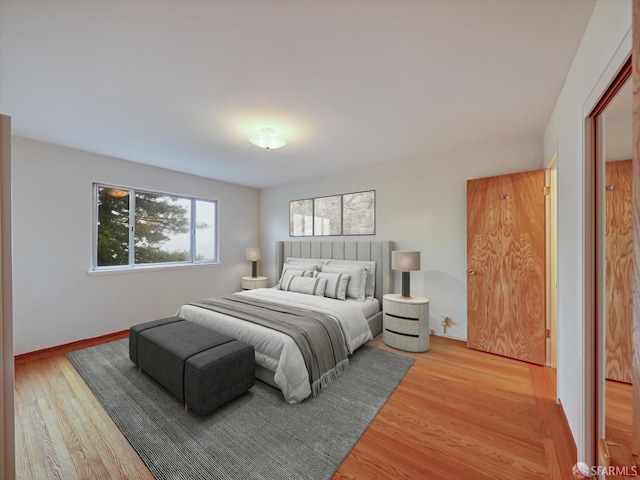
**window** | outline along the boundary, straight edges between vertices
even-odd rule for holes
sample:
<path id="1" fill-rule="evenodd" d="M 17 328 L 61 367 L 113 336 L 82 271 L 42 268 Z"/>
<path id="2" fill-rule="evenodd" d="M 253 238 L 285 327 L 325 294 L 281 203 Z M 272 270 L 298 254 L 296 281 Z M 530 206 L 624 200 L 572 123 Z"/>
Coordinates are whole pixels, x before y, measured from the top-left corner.
<path id="1" fill-rule="evenodd" d="M 95 184 L 94 188 L 95 194 L 95 214 L 94 269 L 107 269 L 154 265 L 218 263 L 217 216 L 217 201 Z"/>

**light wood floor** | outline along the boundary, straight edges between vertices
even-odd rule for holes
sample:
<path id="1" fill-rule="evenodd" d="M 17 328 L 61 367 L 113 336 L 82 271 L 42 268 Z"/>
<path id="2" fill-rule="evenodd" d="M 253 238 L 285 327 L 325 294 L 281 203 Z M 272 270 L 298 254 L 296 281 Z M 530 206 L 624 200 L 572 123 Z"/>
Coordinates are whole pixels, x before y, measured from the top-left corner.
<path id="1" fill-rule="evenodd" d="M 571 469 L 576 459 L 575 447 L 567 424 L 555 399 L 555 370 L 536 366 L 468 349 L 464 343 L 439 337 L 431 337 L 431 351 L 419 354 L 410 354 L 385 347 L 379 335 L 369 345 L 415 357 L 416 362 L 333 477 L 337 479 L 572 479 Z M 90 478 L 149 479 L 153 477 L 59 349 L 46 354 L 16 362 L 16 425 L 17 475 L 19 479 L 59 478 L 63 479 Z"/>
<path id="2" fill-rule="evenodd" d="M 379 335 L 369 345 L 415 357 L 416 362 L 338 470 L 334 478 L 439 479 L 573 479 L 572 469 L 576 458 L 575 445 L 565 418 L 555 400 L 555 370 L 537 366 L 469 349 L 463 342 L 432 336 L 430 351 L 419 354 L 400 352 L 384 345 Z"/>

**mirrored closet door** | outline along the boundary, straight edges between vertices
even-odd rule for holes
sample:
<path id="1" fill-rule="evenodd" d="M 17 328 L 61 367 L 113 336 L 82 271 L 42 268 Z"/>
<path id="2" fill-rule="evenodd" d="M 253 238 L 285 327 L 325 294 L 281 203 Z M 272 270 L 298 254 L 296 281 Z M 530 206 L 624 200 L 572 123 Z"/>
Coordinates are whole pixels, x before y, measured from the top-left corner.
<path id="1" fill-rule="evenodd" d="M 605 304 L 606 312 L 604 316 L 605 353 L 604 357 L 605 389 L 605 434 L 607 439 L 630 447 L 632 440 L 632 360 L 633 351 L 632 340 L 633 310 L 633 223 L 632 168 L 633 147 L 632 132 L 632 80 L 628 79 L 603 112 L 603 136 L 602 149 L 604 164 L 604 195 L 606 272 L 605 277 Z"/>

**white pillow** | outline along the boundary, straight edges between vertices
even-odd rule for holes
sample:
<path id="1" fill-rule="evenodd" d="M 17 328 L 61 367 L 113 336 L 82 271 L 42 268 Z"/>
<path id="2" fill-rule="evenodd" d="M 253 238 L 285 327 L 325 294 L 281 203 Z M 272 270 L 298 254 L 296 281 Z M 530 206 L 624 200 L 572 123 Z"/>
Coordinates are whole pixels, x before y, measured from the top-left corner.
<path id="1" fill-rule="evenodd" d="M 319 271 L 322 264 L 318 261 L 307 259 L 299 259 L 297 260 L 288 258 L 287 261 L 283 265 L 283 270 L 286 268 L 291 268 L 303 270 Z"/>
<path id="2" fill-rule="evenodd" d="M 283 270 L 289 268 L 299 269 L 304 270 L 313 270 L 317 271 L 321 268 L 321 264 L 314 261 L 303 261 L 305 262 L 299 261 L 301 262 L 285 262 L 283 265 Z"/>
<path id="3" fill-rule="evenodd" d="M 281 284 L 289 277 L 293 276 L 312 277 L 314 272 L 317 270 L 311 269 L 303 270 L 305 269 L 292 268 L 289 264 L 285 264 L 282 274 L 276 288 L 280 288 Z"/>
<path id="4" fill-rule="evenodd" d="M 327 265 L 322 265 L 322 273 L 331 273 L 346 274 L 350 275 L 347 288 L 347 297 L 360 301 L 365 301 L 365 288 L 367 277 L 365 269 L 361 267 L 342 267 Z"/>
<path id="5" fill-rule="evenodd" d="M 365 289 L 365 298 L 373 298 L 375 295 L 376 267 L 376 261 L 352 260 L 330 260 L 327 265 L 331 267 L 363 267 L 367 273 L 367 279 Z"/>
<path id="6" fill-rule="evenodd" d="M 325 290 L 327 283 L 327 279 L 323 278 L 312 278 L 300 276 L 290 276 L 281 285 L 282 290 L 318 296 L 324 296 Z"/>
<path id="7" fill-rule="evenodd" d="M 325 297 L 341 300 L 345 300 L 347 291 L 350 274 L 338 273 L 314 272 L 314 278 L 327 278 L 327 284 L 325 290 Z"/>

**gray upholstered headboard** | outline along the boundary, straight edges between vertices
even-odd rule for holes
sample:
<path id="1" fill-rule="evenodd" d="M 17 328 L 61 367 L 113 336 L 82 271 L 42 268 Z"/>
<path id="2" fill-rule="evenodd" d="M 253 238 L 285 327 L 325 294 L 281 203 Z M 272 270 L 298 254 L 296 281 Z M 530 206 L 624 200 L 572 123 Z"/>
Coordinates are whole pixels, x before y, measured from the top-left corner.
<path id="1" fill-rule="evenodd" d="M 350 260 L 372 260 L 376 262 L 376 274 L 375 297 L 382 303 L 382 295 L 393 292 L 393 281 L 394 277 L 391 267 L 391 252 L 393 248 L 393 241 L 332 241 L 303 240 L 299 241 L 276 241 L 276 278 L 280 277 L 283 265 L 288 257 L 323 259 Z"/>

